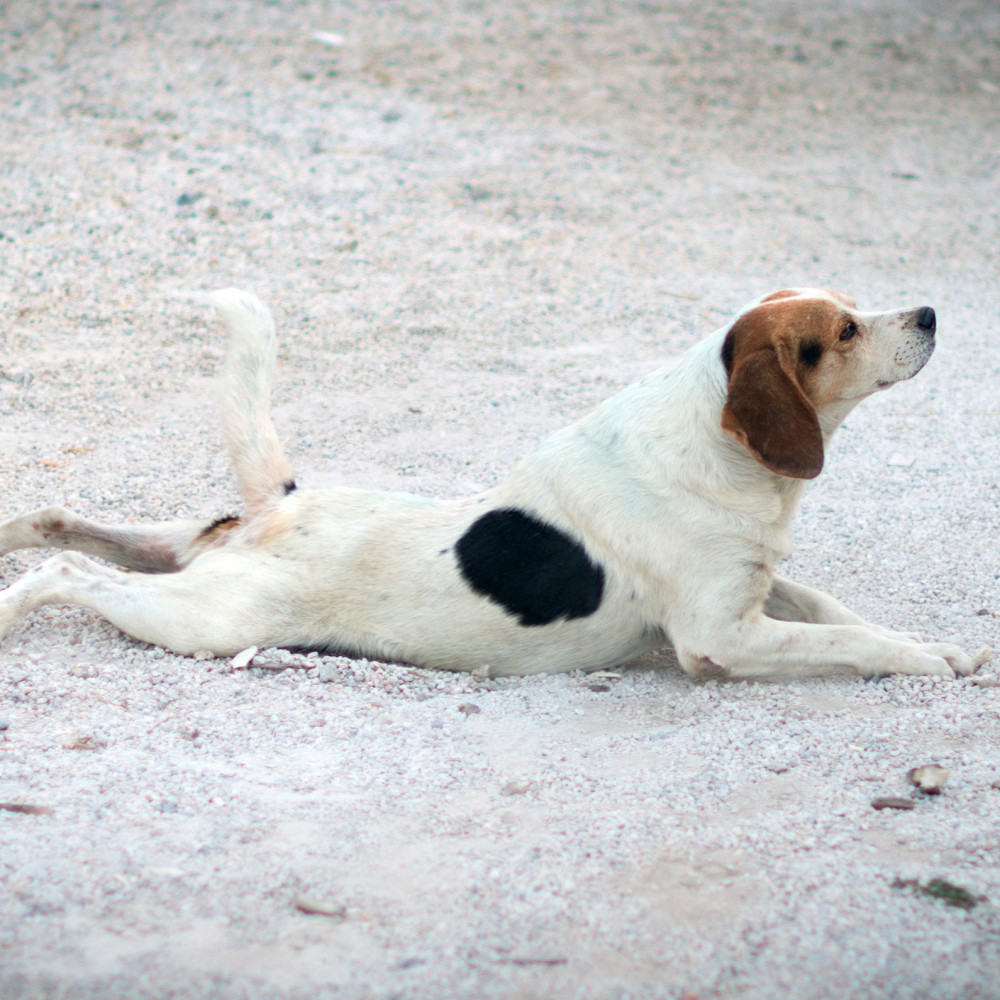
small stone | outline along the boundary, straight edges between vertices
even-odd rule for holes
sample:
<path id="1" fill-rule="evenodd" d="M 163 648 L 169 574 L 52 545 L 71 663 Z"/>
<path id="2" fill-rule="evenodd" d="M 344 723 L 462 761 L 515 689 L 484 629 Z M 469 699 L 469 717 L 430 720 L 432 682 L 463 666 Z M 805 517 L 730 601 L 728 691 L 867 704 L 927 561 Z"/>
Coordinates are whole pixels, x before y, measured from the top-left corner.
<path id="1" fill-rule="evenodd" d="M 467 716 L 481 713 L 479 706 L 473 703 L 462 703 L 457 710 Z"/>
<path id="2" fill-rule="evenodd" d="M 330 47 L 339 47 L 346 44 L 346 38 L 338 32 L 318 30 L 312 33 L 311 37 L 313 40 Z"/>
<path id="3" fill-rule="evenodd" d="M 610 687 L 608 684 L 598 683 L 591 683 L 586 686 L 593 692 L 602 693 L 610 691 Z"/>
<path id="4" fill-rule="evenodd" d="M 891 809 L 900 810 L 911 810 L 915 808 L 915 801 L 902 797 L 890 796 L 874 798 L 871 802 L 872 807 L 877 810 Z"/>
<path id="5" fill-rule="evenodd" d="M 0 802 L 0 810 L 27 815 L 50 815 L 53 811 L 50 807 L 31 804 L 18 803 Z"/>
<path id="6" fill-rule="evenodd" d="M 157 877 L 170 878 L 180 878 L 184 877 L 185 873 L 182 869 L 167 866 L 165 867 L 151 867 L 146 870 L 147 874 Z"/>
<path id="7" fill-rule="evenodd" d="M 921 792 L 928 795 L 936 795 L 940 794 L 950 775 L 950 771 L 936 764 L 930 764 L 911 769 L 907 775 L 908 780 Z"/>
<path id="8" fill-rule="evenodd" d="M 74 735 L 65 740 L 62 745 L 63 749 L 78 750 L 96 750 L 101 748 L 106 745 L 105 741 L 100 737 L 92 734 L 85 734 L 81 735 Z"/>
<path id="9" fill-rule="evenodd" d="M 500 794 L 504 796 L 511 796 L 524 794 L 530 790 L 534 782 L 530 780 L 514 780 L 509 782 L 501 789 Z"/>
<path id="10" fill-rule="evenodd" d="M 426 960 L 419 957 L 412 957 L 403 960 L 390 968 L 396 971 L 404 971 L 425 964 Z"/>
<path id="11" fill-rule="evenodd" d="M 10 724 L 9 720 L 5 718 L 0 718 L 0 732 L 6 731 L 9 728 Z"/>
<path id="12" fill-rule="evenodd" d="M 318 664 L 316 660 L 284 649 L 272 649 L 265 654 L 256 656 L 253 663 L 254 668 L 270 671 L 278 673 L 289 670 L 306 670 L 316 668 Z"/>
<path id="13" fill-rule="evenodd" d="M 71 676 L 82 678 L 91 678 L 99 676 L 100 672 L 97 666 L 92 664 L 75 664 L 68 670 Z"/>
<path id="14" fill-rule="evenodd" d="M 317 669 L 318 677 L 321 682 L 332 683 L 338 683 L 342 681 L 342 674 L 335 664 L 329 661 L 319 660 L 317 664 Z"/>
<path id="15" fill-rule="evenodd" d="M 246 668 L 253 660 L 259 651 L 258 646 L 251 646 L 236 654 L 230 661 L 230 665 L 233 670 L 238 670 Z"/>
<path id="16" fill-rule="evenodd" d="M 893 888 L 912 890 L 921 895 L 938 900 L 950 906 L 967 910 L 971 910 L 980 903 L 986 901 L 986 897 L 976 895 L 964 888 L 941 878 L 935 878 L 923 884 L 914 879 L 896 879 L 893 884 Z"/>
<path id="17" fill-rule="evenodd" d="M 210 650 L 199 650 L 192 654 L 192 658 L 199 661 L 205 661 L 215 659 L 215 653 Z"/>
<path id="18" fill-rule="evenodd" d="M 298 894 L 295 898 L 294 905 L 300 912 L 310 915 L 320 915 L 342 919 L 346 917 L 346 906 L 326 900 L 322 900 L 302 894 Z"/>

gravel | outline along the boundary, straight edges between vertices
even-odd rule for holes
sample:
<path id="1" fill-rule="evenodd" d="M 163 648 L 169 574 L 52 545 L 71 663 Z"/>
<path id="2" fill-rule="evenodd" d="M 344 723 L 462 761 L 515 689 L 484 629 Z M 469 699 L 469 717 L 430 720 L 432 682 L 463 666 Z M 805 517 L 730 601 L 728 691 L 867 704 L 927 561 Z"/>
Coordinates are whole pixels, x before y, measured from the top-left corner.
<path id="1" fill-rule="evenodd" d="M 222 335 L 191 290 L 238 283 L 269 301 L 284 332 L 275 413 L 304 488 L 343 482 L 446 496 L 490 486 L 536 441 L 703 336 L 754 295 L 798 282 L 842 287 L 871 309 L 931 303 L 939 315 L 940 347 L 924 373 L 854 411 L 802 507 L 787 575 L 830 591 L 873 620 L 967 646 L 1000 645 L 1000 367 L 996 249 L 1000 242 L 1000 12 L 988 0 L 716 3 L 401 3 L 101 2 L 11 1 L 1 12 L 0 438 L 5 516 L 56 501 L 107 520 L 220 515 L 238 509 L 212 405 Z M 604 674 L 483 680 L 372 662 L 261 650 L 246 664 L 178 657 L 132 641 L 81 608 L 42 608 L 0 645 L 0 995 L 6 998 L 269 997 L 996 998 L 1000 989 L 1000 692 L 995 661 L 973 680 L 824 678 L 787 684 L 692 682 L 667 652 Z M 931 763 L 951 773 L 940 795 L 921 795 L 907 774 Z M 0 564 L 11 582 L 41 555 L 15 552 Z M 913 808 L 872 808 L 895 797 Z"/>

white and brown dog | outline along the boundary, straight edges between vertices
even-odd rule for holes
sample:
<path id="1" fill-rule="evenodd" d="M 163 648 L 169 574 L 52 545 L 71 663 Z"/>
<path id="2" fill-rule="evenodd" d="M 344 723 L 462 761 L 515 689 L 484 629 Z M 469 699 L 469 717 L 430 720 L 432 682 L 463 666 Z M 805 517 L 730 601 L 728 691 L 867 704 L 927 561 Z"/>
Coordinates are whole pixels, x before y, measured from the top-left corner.
<path id="1" fill-rule="evenodd" d="M 24 614 L 44 604 L 74 603 L 93 609 L 133 637 L 181 653 L 232 654 L 252 645 L 315 649 L 456 670 L 523 673 L 606 667 L 671 642 L 685 671 L 704 677 L 798 676 L 840 669 L 867 675 L 898 673 L 951 676 L 970 673 L 988 657 L 869 624 L 831 597 L 776 576 L 775 565 L 789 550 L 789 525 L 805 481 L 819 474 L 830 437 L 860 399 L 918 373 L 934 350 L 935 315 L 931 307 L 863 314 L 847 296 L 822 290 L 792 289 L 765 296 L 681 357 L 542 443 L 500 486 L 468 499 L 444 501 L 352 489 L 298 490 L 272 424 L 268 406 L 275 350 L 274 321 L 256 297 L 233 289 L 211 293 L 231 336 L 222 390 L 222 423 L 246 509 L 242 516 L 213 522 L 185 520 L 147 526 L 100 526 L 55 506 L 0 524 L 0 554 L 30 546 L 84 551 L 136 571 L 123 573 L 72 552 L 53 555 L 0 594 L 0 636 Z"/>

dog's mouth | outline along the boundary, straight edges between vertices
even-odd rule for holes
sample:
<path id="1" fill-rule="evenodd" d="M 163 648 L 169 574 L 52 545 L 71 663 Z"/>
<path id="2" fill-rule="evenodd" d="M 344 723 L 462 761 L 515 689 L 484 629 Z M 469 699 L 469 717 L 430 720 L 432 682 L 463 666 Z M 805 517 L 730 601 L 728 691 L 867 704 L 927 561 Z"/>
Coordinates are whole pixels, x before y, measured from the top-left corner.
<path id="1" fill-rule="evenodd" d="M 922 344 L 905 346 L 896 354 L 895 361 L 897 368 L 902 369 L 902 373 L 895 377 L 879 380 L 876 384 L 876 389 L 884 389 L 896 384 L 913 378 L 925 367 L 933 354 L 935 345 L 932 339 Z"/>
<path id="2" fill-rule="evenodd" d="M 926 356 L 910 371 L 895 378 L 883 379 L 878 380 L 875 385 L 876 391 L 886 389 L 895 385 L 900 382 L 909 380 L 915 377 L 925 366 L 929 360 L 932 352 L 928 352 Z"/>

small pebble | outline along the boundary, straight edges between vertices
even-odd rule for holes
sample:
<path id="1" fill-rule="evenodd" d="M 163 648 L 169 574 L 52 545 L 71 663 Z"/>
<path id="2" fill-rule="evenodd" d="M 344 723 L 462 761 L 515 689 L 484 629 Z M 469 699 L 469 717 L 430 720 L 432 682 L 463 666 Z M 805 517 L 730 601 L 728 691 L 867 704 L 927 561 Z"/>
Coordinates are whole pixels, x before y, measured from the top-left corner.
<path id="1" fill-rule="evenodd" d="M 230 665 L 233 670 L 245 669 L 253 660 L 260 649 L 256 646 L 252 646 L 241 651 L 231 658 Z"/>
<path id="2" fill-rule="evenodd" d="M 30 804 L 0 802 L 0 810 L 27 815 L 51 815 L 53 811 L 50 807 Z"/>
<path id="3" fill-rule="evenodd" d="M 305 914 L 334 917 L 342 919 L 346 917 L 346 909 L 344 905 L 301 894 L 297 894 L 294 902 L 296 909 Z"/>
<path id="4" fill-rule="evenodd" d="M 911 810 L 915 808 L 915 801 L 902 797 L 890 796 L 874 798 L 871 802 L 872 807 L 877 810 L 891 809 L 898 810 Z"/>
<path id="5" fill-rule="evenodd" d="M 936 764 L 931 764 L 911 769 L 907 775 L 909 782 L 926 795 L 936 795 L 940 794 L 950 775 L 950 771 Z"/>
<path id="6" fill-rule="evenodd" d="M 531 780 L 515 780 L 507 783 L 501 790 L 500 794 L 504 796 L 509 796 L 525 794 L 534 784 Z"/>
<path id="7" fill-rule="evenodd" d="M 317 664 L 317 670 L 319 681 L 327 683 L 338 683 L 342 681 L 342 675 L 340 671 L 334 663 L 321 660 Z"/>
<path id="8" fill-rule="evenodd" d="M 346 38 L 339 33 L 331 31 L 321 31 L 319 30 L 312 33 L 311 38 L 316 41 L 331 47 L 339 47 L 346 44 Z"/>
<path id="9" fill-rule="evenodd" d="M 64 749 L 75 750 L 97 750 L 105 745 L 105 741 L 94 735 L 87 734 L 83 735 L 77 735 L 70 737 L 61 744 Z"/>

